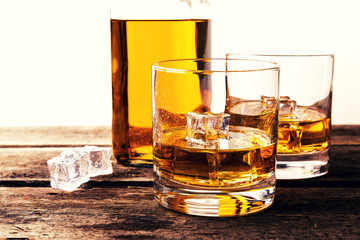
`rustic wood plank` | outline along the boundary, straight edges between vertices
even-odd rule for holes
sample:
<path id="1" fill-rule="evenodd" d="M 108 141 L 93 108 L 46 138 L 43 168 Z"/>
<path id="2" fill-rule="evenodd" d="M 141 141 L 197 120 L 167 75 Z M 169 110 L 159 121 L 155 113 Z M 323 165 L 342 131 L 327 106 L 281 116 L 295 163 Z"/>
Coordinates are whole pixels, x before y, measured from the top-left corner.
<path id="1" fill-rule="evenodd" d="M 20 187 L 29 184 L 32 186 L 48 186 L 49 174 L 47 166 L 47 160 L 54 157 L 67 148 L 4 148 L 0 150 L 0 185 L 5 186 L 11 186 L 11 184 L 16 184 L 15 181 L 23 181 L 23 184 L 18 183 Z M 290 181 L 279 181 L 280 186 L 289 186 L 289 184 L 296 186 L 320 186 L 333 185 L 338 188 L 342 184 L 346 187 L 351 186 L 355 187 L 360 185 L 360 146 L 332 146 L 331 150 L 330 171 L 326 176 L 306 180 Z M 113 164 L 114 173 L 110 175 L 99 176 L 91 179 L 96 186 L 96 182 L 111 186 L 116 185 L 122 185 L 125 183 L 115 183 L 119 182 L 139 182 L 151 182 L 153 178 L 152 168 L 134 167 L 130 167 L 119 164 L 114 159 Z M 44 185 L 35 182 L 41 181 Z"/>
<path id="2" fill-rule="evenodd" d="M 360 145 L 360 125 L 333 125 L 332 127 L 332 131 L 331 144 L 334 145 Z"/>
<path id="3" fill-rule="evenodd" d="M 67 193 L 46 188 L 17 188 L 0 188 L 1 202 L 0 215 L 0 229 L 1 237 L 11 238 L 16 237 L 38 239 L 46 238 L 57 239 L 198 239 L 356 239 L 360 233 L 360 204 L 355 204 L 359 198 L 359 189 L 345 188 L 337 188 L 333 189 L 323 188 L 316 189 L 310 188 L 278 188 L 274 206 L 262 213 L 236 218 L 210 218 L 189 216 L 171 211 L 161 207 L 153 198 L 152 188 L 133 187 L 135 188 L 97 188 L 81 190 L 71 193 Z"/>
<path id="4" fill-rule="evenodd" d="M 17 146 L 24 147 L 43 146 L 47 147 L 56 146 L 72 146 L 95 145 L 111 145 L 111 128 L 108 126 L 49 126 L 45 127 L 0 127 L 0 147 L 12 147 Z"/>
<path id="5" fill-rule="evenodd" d="M 111 126 L 49 126 L 47 127 L 0 127 L 0 148 L 11 147 L 54 147 L 58 146 L 63 147 L 91 145 L 111 146 Z M 360 125 L 334 125 L 332 128 L 332 145 L 360 145 Z"/>
<path id="6" fill-rule="evenodd" d="M 331 139 L 331 144 L 332 146 L 347 145 L 360 145 L 360 136 L 332 136 Z"/>
<path id="7" fill-rule="evenodd" d="M 13 181 L 49 181 L 49 173 L 47 165 L 47 160 L 57 156 L 63 151 L 69 148 L 4 148 L 0 150 L 0 182 Z M 91 179 L 95 181 L 153 181 L 153 175 L 152 168 L 148 168 L 130 167 L 119 164 L 114 160 L 113 163 L 113 174 L 109 175 L 99 176 Z"/>
<path id="8" fill-rule="evenodd" d="M 69 193 L 49 188 L 49 176 L 46 161 L 69 147 L 88 145 L 110 146 L 110 127 L 64 127 L 0 128 L 0 193 L 1 197 L 0 220 L 0 238 L 58 239 L 215 239 L 357 239 L 360 235 L 360 207 L 359 203 L 360 193 L 360 126 L 334 126 L 332 144 L 330 173 L 325 176 L 308 180 L 278 181 L 275 205 L 264 213 L 238 218 L 209 218 L 188 216 L 170 211 L 159 206 L 153 198 L 152 185 L 152 168 L 125 167 L 113 161 L 114 174 L 94 178 L 77 191 Z"/>
<path id="9" fill-rule="evenodd" d="M 332 125 L 332 130 L 331 130 L 333 135 L 340 136 L 360 136 L 360 125 Z"/>

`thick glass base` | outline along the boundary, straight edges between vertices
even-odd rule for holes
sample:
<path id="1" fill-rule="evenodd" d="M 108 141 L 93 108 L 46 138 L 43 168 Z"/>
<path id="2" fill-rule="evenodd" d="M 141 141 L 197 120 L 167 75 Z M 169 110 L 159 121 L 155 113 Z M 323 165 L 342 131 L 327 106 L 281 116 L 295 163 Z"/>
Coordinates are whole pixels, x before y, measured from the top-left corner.
<path id="1" fill-rule="evenodd" d="M 328 172 L 329 166 L 329 147 L 324 150 L 324 151 L 312 153 L 296 154 L 277 154 L 276 179 L 303 179 L 317 177 L 324 175 Z"/>
<path id="2" fill-rule="evenodd" d="M 233 188 L 211 188 L 197 187 L 175 183 L 156 176 L 155 177 L 154 186 L 155 198 L 162 206 L 176 211 L 192 215 L 212 217 L 228 217 L 245 215 L 261 211 L 271 206 L 274 200 L 275 192 L 275 175 L 273 174 L 269 179 L 260 182 L 253 185 L 249 185 L 245 187 Z"/>

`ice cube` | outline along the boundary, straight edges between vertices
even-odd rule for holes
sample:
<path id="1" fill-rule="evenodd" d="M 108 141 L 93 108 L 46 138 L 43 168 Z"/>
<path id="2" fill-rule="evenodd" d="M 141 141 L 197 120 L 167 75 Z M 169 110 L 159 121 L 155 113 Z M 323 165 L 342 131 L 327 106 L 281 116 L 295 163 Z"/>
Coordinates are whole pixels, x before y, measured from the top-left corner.
<path id="1" fill-rule="evenodd" d="M 225 113 L 223 114 L 215 114 L 207 112 L 199 114 L 197 113 L 190 112 L 186 114 L 187 122 L 187 135 L 185 139 L 190 146 L 199 145 L 203 146 L 205 148 L 210 148 L 219 147 L 219 144 L 224 144 L 224 141 L 221 141 L 228 137 L 229 131 L 230 115 Z"/>
<path id="2" fill-rule="evenodd" d="M 278 151 L 283 152 L 289 152 L 296 153 L 301 152 L 302 145 L 301 144 L 303 132 L 303 128 L 299 125 L 295 123 L 286 122 L 282 122 L 284 123 L 279 124 L 278 146 Z"/>
<path id="3" fill-rule="evenodd" d="M 50 179 L 51 187 L 57 189 L 61 189 L 67 191 L 72 191 L 79 187 L 82 184 L 86 182 L 90 179 L 88 172 L 89 169 L 88 158 L 77 151 L 69 150 L 65 151 L 58 156 L 47 161 L 50 174 Z"/>
<path id="4" fill-rule="evenodd" d="M 287 102 L 291 100 L 292 99 L 288 96 L 280 96 L 280 101 L 285 102 Z"/>
<path id="5" fill-rule="evenodd" d="M 276 104 L 276 100 L 275 97 L 261 96 L 261 101 L 262 107 L 267 108 L 274 108 Z"/>
<path id="6" fill-rule="evenodd" d="M 79 187 L 82 184 L 90 180 L 91 177 L 108 174 L 112 174 L 111 152 L 110 148 L 101 148 L 93 146 L 88 146 L 80 148 L 76 148 L 62 152 L 59 156 L 58 156 L 47 161 L 49 167 L 51 187 L 57 189 L 61 189 L 67 191 L 72 191 Z"/>
<path id="7" fill-rule="evenodd" d="M 282 117 L 291 118 L 295 118 L 296 104 L 297 106 L 296 101 L 290 99 L 290 97 L 286 96 L 281 96 L 280 98 L 279 115 Z"/>
<path id="8" fill-rule="evenodd" d="M 109 148 L 102 148 L 94 146 L 84 146 L 86 147 L 76 149 L 79 151 L 83 154 L 88 156 L 89 166 L 89 176 L 92 177 L 96 176 L 103 175 L 111 174 L 113 171 L 111 159 L 112 154 L 111 153 L 111 149 Z"/>

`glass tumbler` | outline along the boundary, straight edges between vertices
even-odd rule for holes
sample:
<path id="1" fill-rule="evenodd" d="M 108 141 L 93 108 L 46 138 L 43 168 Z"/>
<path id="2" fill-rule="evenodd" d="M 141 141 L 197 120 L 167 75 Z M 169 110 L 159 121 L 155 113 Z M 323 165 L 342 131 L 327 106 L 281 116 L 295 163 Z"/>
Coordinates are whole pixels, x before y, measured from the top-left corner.
<path id="1" fill-rule="evenodd" d="M 195 59 L 171 60 L 158 62 L 153 65 L 153 134 L 154 168 L 155 177 L 154 184 L 155 197 L 162 206 L 177 211 L 193 215 L 208 216 L 239 216 L 263 210 L 273 203 L 275 191 L 275 165 L 278 119 L 278 65 L 272 62 L 251 60 Z M 211 89 L 207 88 L 211 84 Z"/>
<path id="2" fill-rule="evenodd" d="M 151 64 L 158 61 L 168 59 L 210 57 L 210 37 L 211 33 L 210 6 L 207 0 L 141 0 L 121 1 L 112 1 L 111 10 L 111 57 L 112 79 L 112 143 L 114 156 L 119 163 L 134 165 L 151 166 L 153 162 L 152 145 L 151 79 Z"/>
<path id="3" fill-rule="evenodd" d="M 276 62 L 280 64 L 280 97 L 278 139 L 277 152 L 277 170 L 276 175 L 277 179 L 299 179 L 310 178 L 324 175 L 328 172 L 330 155 L 331 116 L 332 94 L 332 87 L 334 60 L 334 55 L 330 54 L 292 54 L 284 53 L 282 54 L 228 54 L 226 58 L 245 58 L 258 59 Z"/>

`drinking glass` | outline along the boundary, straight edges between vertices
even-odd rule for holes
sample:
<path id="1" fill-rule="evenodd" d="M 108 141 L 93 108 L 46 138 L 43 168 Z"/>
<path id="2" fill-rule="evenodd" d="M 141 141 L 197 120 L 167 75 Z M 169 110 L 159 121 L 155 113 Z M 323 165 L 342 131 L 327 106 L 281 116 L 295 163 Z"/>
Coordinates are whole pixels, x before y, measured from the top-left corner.
<path id="1" fill-rule="evenodd" d="M 278 65 L 274 62 L 251 60 L 195 59 L 171 60 L 158 62 L 153 65 L 153 134 L 154 168 L 155 177 L 154 184 L 155 197 L 162 206 L 177 211 L 193 215 L 208 216 L 239 216 L 263 210 L 273 203 L 275 191 L 275 163 L 278 121 Z"/>
<path id="2" fill-rule="evenodd" d="M 330 54 L 315 54 L 311 53 L 293 54 L 284 53 L 282 54 L 228 54 L 226 58 L 244 58 L 259 59 L 276 62 L 280 64 L 280 99 L 277 156 L 277 170 L 276 175 L 277 179 L 297 179 L 310 178 L 324 175 L 328 172 L 330 155 L 331 116 L 333 71 L 334 61 L 334 55 Z"/>
<path id="3" fill-rule="evenodd" d="M 111 56 L 112 78 L 112 143 L 114 156 L 119 163 L 134 165 L 152 166 L 153 159 L 152 148 L 151 78 L 151 64 L 158 61 L 168 59 L 210 57 L 210 6 L 207 0 L 141 0 L 121 1 L 112 1 L 111 10 Z"/>

